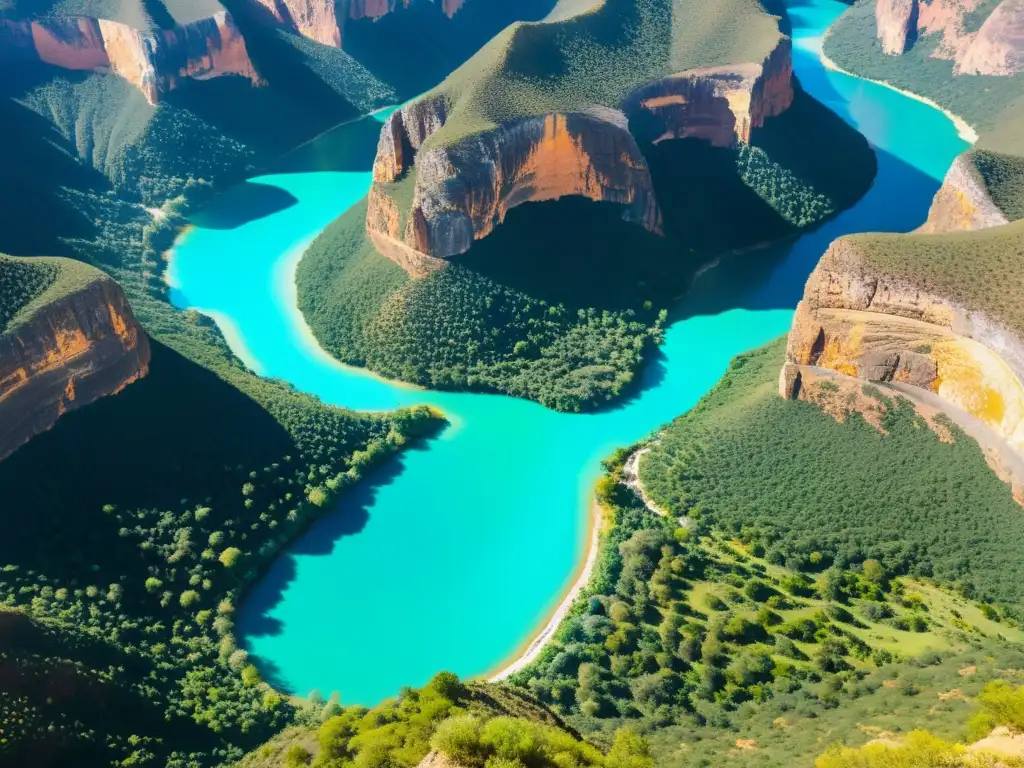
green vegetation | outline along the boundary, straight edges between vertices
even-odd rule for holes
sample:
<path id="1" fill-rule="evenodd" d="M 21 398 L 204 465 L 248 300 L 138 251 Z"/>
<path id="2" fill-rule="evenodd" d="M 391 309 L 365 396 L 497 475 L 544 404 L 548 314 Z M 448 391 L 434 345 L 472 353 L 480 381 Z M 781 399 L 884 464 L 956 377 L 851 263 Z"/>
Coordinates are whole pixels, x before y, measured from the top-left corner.
<path id="1" fill-rule="evenodd" d="M 884 404 L 883 435 L 854 412 L 841 424 L 809 403 L 788 401 L 777 396 L 777 376 L 785 355 L 782 340 L 736 359 L 723 380 L 699 405 L 667 427 L 641 463 L 640 474 L 646 491 L 658 505 L 674 514 L 705 520 L 726 531 L 745 531 L 766 550 L 769 561 L 812 572 L 830 564 L 846 569 L 869 558 L 877 559 L 889 573 L 912 573 L 958 588 L 967 595 L 1002 605 L 1016 614 L 1024 600 L 1017 560 L 1012 554 L 1022 543 L 1020 512 L 1008 488 L 991 473 L 974 441 L 947 425 L 957 438 L 954 444 L 941 443 L 904 399 L 883 397 L 880 390 L 864 388 Z M 899 471 L 878 471 L 885 455 Z M 970 557 L 963 550 L 963 541 L 971 541 Z"/>
<path id="2" fill-rule="evenodd" d="M 1024 158 L 985 150 L 979 150 L 968 155 L 994 202 L 1010 221 L 1024 219 Z"/>
<path id="3" fill-rule="evenodd" d="M 911 768 L 915 766 L 964 766 L 968 768 L 987 768 L 1024 766 L 1018 745 L 1007 742 L 1003 744 L 982 741 L 971 748 L 939 738 L 927 731 L 917 729 L 898 741 L 888 739 L 853 749 L 838 744 L 817 759 L 815 768 Z M 1013 687 L 1003 679 L 987 683 L 976 698 L 979 708 L 969 722 L 970 738 L 983 740 L 995 727 L 1005 727 L 1017 735 L 1024 727 L 1024 686 Z"/>
<path id="4" fill-rule="evenodd" d="M 0 255 L 0 334 L 16 326 L 19 315 L 23 318 L 31 313 L 30 305 L 36 301 L 57 278 L 59 271 L 56 263 L 39 260 L 29 261 L 11 258 Z"/>
<path id="5" fill-rule="evenodd" d="M 565 306 L 497 281 L 466 266 L 454 265 L 419 280 L 410 280 L 401 268 L 377 253 L 365 236 L 365 203 L 351 208 L 315 241 L 300 264 L 297 276 L 301 308 L 322 345 L 345 362 L 366 366 L 385 375 L 440 388 L 477 388 L 529 397 L 563 410 L 577 410 L 613 398 L 631 381 L 634 370 L 660 334 L 661 317 L 653 307 L 605 311 Z"/>
<path id="6" fill-rule="evenodd" d="M 1024 331 L 1024 307 L 1018 299 L 1024 289 L 1024 261 L 1024 220 L 1007 225 L 978 231 L 913 237 L 898 235 L 855 235 L 843 240 L 852 256 L 874 273 L 910 281 L 921 289 L 956 301 L 973 310 L 980 310 L 1016 331 Z"/>
<path id="7" fill-rule="evenodd" d="M 309 702 L 305 716 L 324 720 L 316 731 L 311 728 L 289 730 L 244 758 L 238 768 L 262 768 L 310 765 L 319 768 L 338 768 L 369 765 L 413 768 L 433 749 L 464 768 L 549 768 L 603 766 L 607 768 L 654 768 L 645 741 L 630 730 L 620 730 L 608 755 L 585 743 L 556 715 L 520 692 L 500 685 L 463 685 L 453 674 L 441 672 L 423 690 L 406 690 L 399 698 L 369 710 L 358 707 L 343 709 L 332 703 Z"/>

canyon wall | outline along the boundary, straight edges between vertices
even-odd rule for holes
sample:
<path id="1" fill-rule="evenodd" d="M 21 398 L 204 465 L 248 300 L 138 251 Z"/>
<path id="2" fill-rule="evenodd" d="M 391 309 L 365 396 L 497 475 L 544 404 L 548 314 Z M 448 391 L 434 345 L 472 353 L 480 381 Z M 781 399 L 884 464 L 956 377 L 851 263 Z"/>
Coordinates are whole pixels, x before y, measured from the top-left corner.
<path id="1" fill-rule="evenodd" d="M 983 0 L 876 0 L 876 21 L 878 37 L 886 54 L 901 55 L 913 46 L 918 37 L 936 35 L 940 37 L 933 57 L 953 60 L 955 74 L 1012 75 L 1024 71 L 1024 0 L 1002 0 L 977 28 L 967 22 L 970 14 L 983 4 Z"/>
<path id="2" fill-rule="evenodd" d="M 168 29 L 141 31 L 115 21 L 87 18 L 18 20 L 0 19 L 0 58 L 16 61 L 37 60 L 69 70 L 111 71 L 126 79 L 145 94 L 148 101 L 154 104 L 188 78 L 206 79 L 222 75 L 239 75 L 258 85 L 260 81 L 235 22 L 226 11 L 209 17 Z"/>
<path id="3" fill-rule="evenodd" d="M 809 279 L 790 330 L 786 364 L 780 379 L 781 396 L 799 398 L 805 366 L 829 370 L 871 381 L 892 382 L 929 391 L 981 421 L 1019 452 L 1024 446 L 1024 337 L 994 318 L 907 279 L 895 277 L 867 264 L 861 256 L 858 237 L 835 240 Z"/>
<path id="4" fill-rule="evenodd" d="M 0 422 L 5 426 L 0 438 L 0 461 L 32 437 L 52 427 L 63 414 L 89 404 L 104 396 L 116 393 L 148 372 L 150 351 L 148 339 L 137 324 L 122 289 L 108 277 L 100 278 L 44 306 L 26 322 L 0 336 Z"/>
<path id="5" fill-rule="evenodd" d="M 416 276 L 444 264 L 442 260 L 467 252 L 474 241 L 487 236 L 516 205 L 576 195 L 623 206 L 623 218 L 659 234 L 663 223 L 648 168 L 633 133 L 652 141 L 688 137 L 701 138 L 716 146 L 730 146 L 748 141 L 752 130 L 793 104 L 791 44 L 785 37 L 762 63 L 686 71 L 651 83 L 626 96 L 618 108 L 599 106 L 520 118 L 450 142 L 432 139 L 448 122 L 450 106 L 443 95 L 421 99 L 392 114 L 383 127 L 374 166 L 367 222 L 368 231 L 378 249 Z"/>
<path id="6" fill-rule="evenodd" d="M 250 4 L 265 19 L 282 28 L 323 44 L 343 48 L 344 27 L 347 20 L 376 19 L 407 7 L 414 2 L 431 2 L 440 5 L 442 11 L 450 18 L 460 10 L 466 0 L 249 0 Z"/>

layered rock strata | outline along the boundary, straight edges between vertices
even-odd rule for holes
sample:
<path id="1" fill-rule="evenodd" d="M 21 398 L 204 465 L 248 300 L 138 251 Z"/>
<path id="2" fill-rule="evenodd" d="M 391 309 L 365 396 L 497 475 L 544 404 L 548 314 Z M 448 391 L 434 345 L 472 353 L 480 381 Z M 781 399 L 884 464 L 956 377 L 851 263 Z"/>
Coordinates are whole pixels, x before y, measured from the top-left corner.
<path id="1" fill-rule="evenodd" d="M 35 435 L 51 428 L 63 414 L 91 403 L 104 396 L 116 393 L 148 372 L 150 349 L 147 337 L 137 324 L 122 289 L 110 279 L 103 277 L 42 307 L 26 322 L 0 336 L 0 461 Z"/>
<path id="2" fill-rule="evenodd" d="M 940 39 L 933 56 L 954 61 L 955 74 L 1012 75 L 1024 71 L 1024 0 L 1003 0 L 976 29 L 969 28 L 964 18 L 982 4 L 982 0 L 876 0 L 875 12 L 878 38 L 885 53 L 895 56 L 906 52 L 921 35 L 939 35 Z"/>
<path id="3" fill-rule="evenodd" d="M 248 0 L 265 18 L 272 21 L 275 25 L 323 44 L 343 48 L 344 27 L 347 20 L 376 19 L 407 7 L 414 2 L 433 2 L 439 5 L 444 13 L 451 19 L 464 5 L 465 0 Z"/>
<path id="4" fill-rule="evenodd" d="M 368 233 L 379 250 L 417 276 L 444 264 L 443 260 L 467 252 L 474 241 L 487 236 L 516 205 L 576 195 L 623 206 L 622 218 L 659 234 L 663 223 L 647 165 L 630 127 L 641 124 L 651 140 L 691 137 L 703 139 L 716 146 L 730 146 L 749 141 L 751 131 L 793 104 L 791 44 L 785 37 L 762 63 L 686 71 L 651 83 L 626 96 L 617 109 L 596 105 L 569 112 L 555 112 L 522 118 L 449 142 L 433 139 L 449 120 L 449 105 L 444 96 L 431 96 L 392 113 L 382 130 L 374 166 L 367 221 Z"/>
<path id="5" fill-rule="evenodd" d="M 942 184 L 933 201 L 926 222 L 917 232 L 924 234 L 979 230 L 1008 223 L 1007 217 L 993 201 L 983 182 L 979 177 L 967 153 L 957 157 L 947 173 Z"/>
<path id="6" fill-rule="evenodd" d="M 18 20 L 0 19 L 0 58 L 19 60 L 36 60 L 69 70 L 110 71 L 133 83 L 153 105 L 187 79 L 207 79 L 223 75 L 239 75 L 258 85 L 260 80 L 248 54 L 245 42 L 229 13 L 221 12 L 212 16 L 172 28 L 141 31 L 118 22 L 103 19 L 85 18 Z"/>
<path id="7" fill-rule="evenodd" d="M 787 349 L 787 362 L 780 378 L 780 395 L 797 398 L 803 383 L 802 369 L 806 366 L 828 369 L 867 380 L 900 383 L 930 391 L 981 421 L 1020 451 L 1024 446 L 1024 338 L 990 316 L 913 283 L 867 267 L 858 254 L 855 238 L 842 238 L 833 243 L 809 279 L 794 318 Z"/>

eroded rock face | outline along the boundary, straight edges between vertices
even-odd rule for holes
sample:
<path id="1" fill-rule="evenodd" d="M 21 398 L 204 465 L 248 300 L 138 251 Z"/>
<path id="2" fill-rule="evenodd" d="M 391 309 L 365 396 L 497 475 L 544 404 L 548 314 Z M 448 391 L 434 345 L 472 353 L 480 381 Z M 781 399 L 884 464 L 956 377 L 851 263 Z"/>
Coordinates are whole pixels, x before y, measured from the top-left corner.
<path id="1" fill-rule="evenodd" d="M 979 29 L 967 29 L 965 15 L 977 9 L 983 0 L 876 0 L 877 33 L 884 51 L 891 55 L 899 55 L 907 51 L 919 36 L 936 35 L 941 37 L 933 56 L 954 61 L 954 73 L 959 74 L 1012 75 L 1024 70 L 1024 0 L 1003 0 L 984 21 Z"/>
<path id="2" fill-rule="evenodd" d="M 898 55 L 903 53 L 907 50 L 912 39 L 912 35 L 916 33 L 918 17 L 918 0 L 877 0 L 876 9 L 876 20 L 878 35 L 884 51 L 891 55 Z"/>
<path id="3" fill-rule="evenodd" d="M 467 252 L 474 241 L 488 235 L 514 207 L 525 202 L 555 200 L 570 194 L 623 205 L 623 218 L 660 235 L 662 220 L 648 167 L 631 130 L 639 126 L 651 141 L 695 136 L 720 147 L 748 141 L 751 129 L 786 110 L 793 102 L 790 40 L 784 38 L 763 63 L 687 71 L 652 83 L 630 94 L 617 109 L 596 106 L 570 113 L 550 113 L 516 120 L 447 144 L 428 141 L 447 123 L 449 106 L 441 95 L 417 101 L 391 115 L 382 130 L 373 171 L 374 183 L 369 200 L 367 230 L 379 250 L 415 275 L 440 266 L 443 260 Z"/>
<path id="4" fill-rule="evenodd" d="M 1024 0 L 1004 0 L 985 22 L 958 59 L 958 70 L 966 74 L 1013 75 L 1024 71 Z"/>
<path id="5" fill-rule="evenodd" d="M 26 20 L 22 21 L 0 20 L 0 58 L 17 60 L 34 59 L 69 70 L 110 70 L 123 77 L 144 93 L 147 99 L 153 104 L 187 78 L 206 79 L 222 75 L 239 75 L 258 85 L 260 81 L 248 54 L 244 40 L 229 13 L 221 12 L 210 17 L 170 29 L 144 32 L 114 21 L 88 18 Z"/>
<path id="6" fill-rule="evenodd" d="M 262 14 L 276 25 L 320 43 L 337 47 L 343 47 L 344 27 L 346 20 L 376 19 L 407 7 L 414 2 L 434 2 L 440 5 L 443 12 L 451 19 L 461 8 L 466 0 L 249 0 Z"/>
<path id="7" fill-rule="evenodd" d="M 841 238 L 832 245 L 807 282 L 803 300 L 798 304 L 787 348 L 788 370 L 784 370 L 779 384 L 782 396 L 795 397 L 800 387 L 799 366 L 813 366 L 872 381 L 895 382 L 929 390 L 986 424 L 1019 451 L 1024 445 L 1024 340 L 991 317 L 905 281 L 866 270 L 849 238 Z"/>
<path id="8" fill-rule="evenodd" d="M 960 156 L 954 161 L 933 201 L 926 222 L 918 231 L 924 234 L 977 230 L 1007 224 L 1008 219 L 992 200 L 986 188 L 973 169 L 968 154 Z"/>
<path id="9" fill-rule="evenodd" d="M 107 395 L 116 393 L 148 372 L 150 349 L 147 337 L 137 324 L 121 288 L 110 279 L 102 278 L 44 307 L 28 322 L 0 336 L 0 422 L 4 427 L 0 437 L 0 461 L 33 436 L 51 428 L 62 415 Z"/>

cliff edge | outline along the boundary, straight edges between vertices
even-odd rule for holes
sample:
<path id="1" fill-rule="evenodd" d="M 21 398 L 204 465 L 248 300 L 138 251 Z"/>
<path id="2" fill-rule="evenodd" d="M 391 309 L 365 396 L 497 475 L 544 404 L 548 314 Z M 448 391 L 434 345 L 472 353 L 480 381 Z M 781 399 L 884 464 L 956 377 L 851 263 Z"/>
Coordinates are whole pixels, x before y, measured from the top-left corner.
<path id="1" fill-rule="evenodd" d="M 135 320 L 126 297 L 118 284 L 97 270 L 66 259 L 16 259 L 0 255 L 0 296 L 5 302 L 6 327 L 0 333 L 0 422 L 6 427 L 0 438 L 0 461 L 37 434 L 51 428 L 62 415 L 120 390 L 148 373 L 150 351 L 148 339 Z M 24 290 L 29 285 L 43 290 Z"/>
<path id="2" fill-rule="evenodd" d="M 38 61 L 68 70 L 110 71 L 124 78 L 141 91 L 152 105 L 187 79 L 207 79 L 224 75 L 238 75 L 258 85 L 261 81 L 247 51 L 245 42 L 232 16 L 215 2 L 217 10 L 207 15 L 186 12 L 173 15 L 161 5 L 163 23 L 157 23 L 147 9 L 151 6 L 135 0 L 125 2 L 112 17 L 85 15 L 91 5 L 33 0 L 19 0 L 10 7 L 0 10 L 0 59 L 7 59 L 13 67 L 24 61 Z M 97 8 L 98 14 L 114 9 Z"/>

